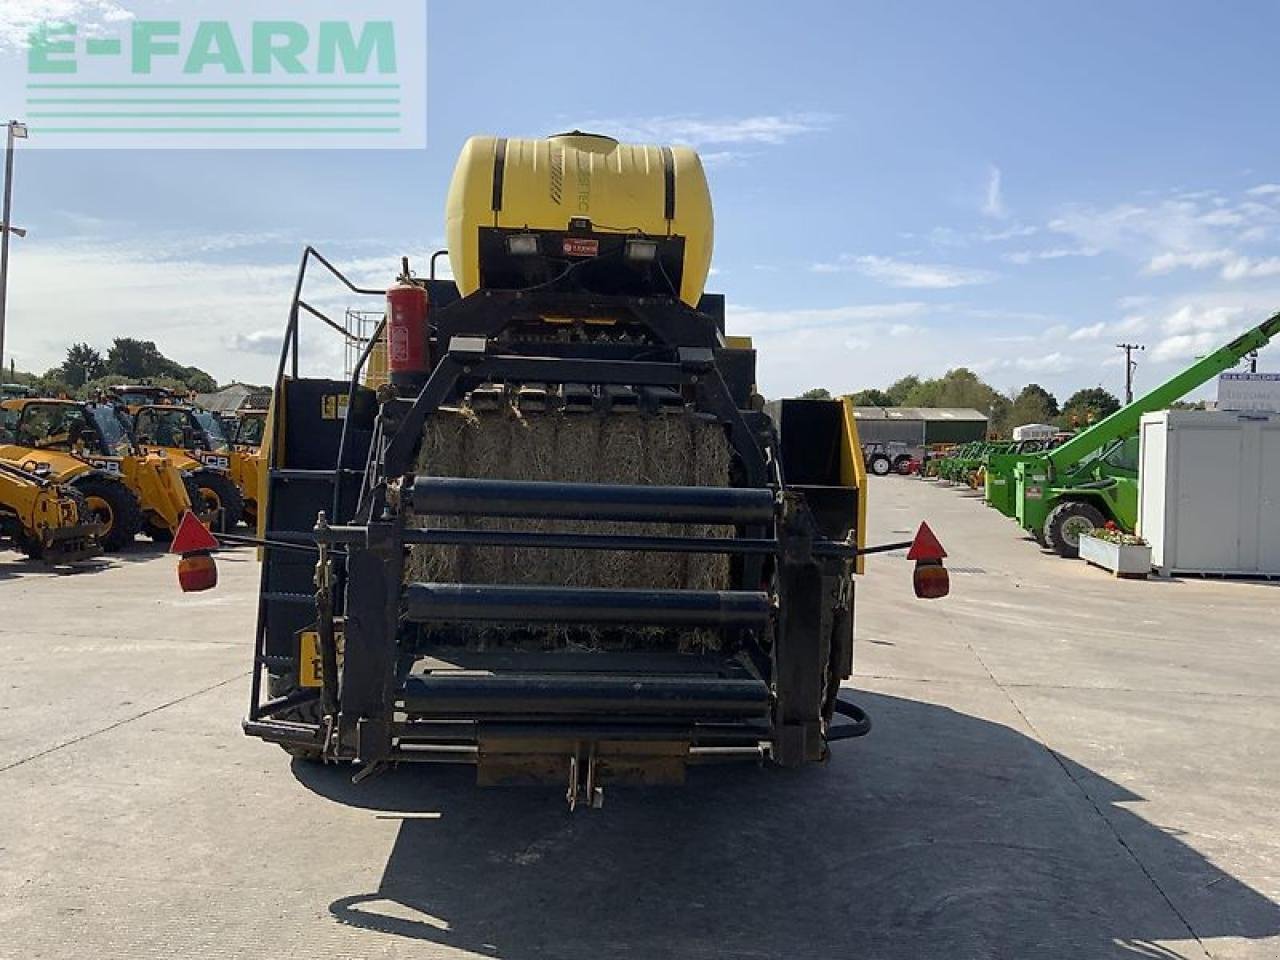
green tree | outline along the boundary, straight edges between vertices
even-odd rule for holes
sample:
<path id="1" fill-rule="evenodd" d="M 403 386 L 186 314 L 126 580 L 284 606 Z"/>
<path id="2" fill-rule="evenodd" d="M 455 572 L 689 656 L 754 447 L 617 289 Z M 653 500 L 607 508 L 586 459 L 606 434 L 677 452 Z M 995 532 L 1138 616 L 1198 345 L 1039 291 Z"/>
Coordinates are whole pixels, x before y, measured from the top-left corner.
<path id="1" fill-rule="evenodd" d="M 810 399 L 827 400 L 831 399 L 831 395 L 828 389 L 824 388 L 812 388 L 801 394 L 801 399 Z"/>
<path id="2" fill-rule="evenodd" d="M 1048 417 L 1057 417 L 1060 412 L 1059 404 L 1055 396 L 1039 384 L 1032 383 L 1025 386 L 1016 399 L 1032 398 L 1038 398 L 1048 412 Z"/>
<path id="3" fill-rule="evenodd" d="M 131 338 L 115 338 L 108 352 L 107 359 L 107 374 L 139 379 L 162 375 L 167 359 L 160 352 L 156 344 L 151 341 L 143 341 Z"/>
<path id="4" fill-rule="evenodd" d="M 986 413 L 996 401 L 1005 399 L 992 387 L 984 382 L 973 372 L 966 368 L 954 368 L 941 377 L 918 382 L 905 396 L 902 405 L 924 407 L 959 407 L 972 408 Z"/>
<path id="5" fill-rule="evenodd" d="M 183 366 L 163 355 L 154 342 L 137 340 L 132 338 L 116 338 L 107 354 L 105 375 L 109 377 L 122 377 L 124 382 L 168 380 L 178 382 L 182 388 L 202 392 L 212 392 L 217 386 L 215 379 L 206 372 L 196 367 Z"/>
<path id="6" fill-rule="evenodd" d="M 850 400 L 854 406 L 864 406 L 887 407 L 896 405 L 888 392 L 872 388 L 850 394 Z"/>
<path id="7" fill-rule="evenodd" d="M 1060 421 L 1064 427 L 1079 427 L 1094 423 L 1117 411 L 1121 405 L 1119 400 L 1111 393 L 1100 387 L 1093 387 L 1080 390 L 1070 396 L 1063 405 Z"/>
<path id="8" fill-rule="evenodd" d="M 88 381 L 103 376 L 106 371 L 106 363 L 101 353 L 86 343 L 77 343 L 68 348 L 61 370 L 62 379 L 73 389 L 78 389 Z"/>
<path id="9" fill-rule="evenodd" d="M 1011 405 L 1007 424 L 1009 428 L 1031 423 L 1052 423 L 1060 411 L 1055 397 L 1040 385 L 1032 383 L 1023 388 Z"/>
<path id="10" fill-rule="evenodd" d="M 893 402 L 887 405 L 897 406 L 904 405 L 906 398 L 921 382 L 918 376 L 909 375 L 901 378 L 887 388 L 886 393 Z"/>

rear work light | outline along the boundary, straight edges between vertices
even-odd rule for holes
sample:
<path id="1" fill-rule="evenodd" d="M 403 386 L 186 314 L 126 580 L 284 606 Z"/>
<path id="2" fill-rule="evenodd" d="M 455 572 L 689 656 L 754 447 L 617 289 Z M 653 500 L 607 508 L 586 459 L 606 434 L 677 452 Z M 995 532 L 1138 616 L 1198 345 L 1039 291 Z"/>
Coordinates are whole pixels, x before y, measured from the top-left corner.
<path id="1" fill-rule="evenodd" d="M 625 259 L 634 262 L 648 263 L 656 260 L 658 252 L 658 243 L 652 240 L 644 239 L 627 239 L 625 246 Z"/>
<path id="2" fill-rule="evenodd" d="M 539 252 L 539 238 L 537 234 L 528 233 L 510 235 L 506 239 L 507 254 L 514 256 L 536 256 Z"/>
<path id="3" fill-rule="evenodd" d="M 188 511 L 184 516 L 175 535 L 170 549 L 171 553 L 179 554 L 178 573 L 179 584 L 183 592 L 197 592 L 211 589 L 217 585 L 218 578 L 216 564 L 211 554 L 219 545 L 216 539 L 192 512 Z"/>

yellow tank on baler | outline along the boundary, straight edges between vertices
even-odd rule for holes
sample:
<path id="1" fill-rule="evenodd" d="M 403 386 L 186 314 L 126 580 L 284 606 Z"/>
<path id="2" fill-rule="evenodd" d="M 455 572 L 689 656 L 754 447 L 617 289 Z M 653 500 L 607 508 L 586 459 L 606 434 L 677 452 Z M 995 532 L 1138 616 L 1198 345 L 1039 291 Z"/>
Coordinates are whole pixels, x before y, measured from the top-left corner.
<path id="1" fill-rule="evenodd" d="M 478 233 L 481 227 L 565 231 L 573 219 L 588 219 L 594 232 L 685 238 L 684 259 L 679 291 L 680 300 L 696 308 L 709 272 L 713 247 L 713 215 L 709 188 L 699 156 L 691 148 L 623 144 L 609 137 L 575 132 L 542 139 L 526 139 L 479 136 L 467 140 L 456 166 L 446 208 L 446 231 L 452 269 L 460 293 L 465 297 L 482 287 Z"/>

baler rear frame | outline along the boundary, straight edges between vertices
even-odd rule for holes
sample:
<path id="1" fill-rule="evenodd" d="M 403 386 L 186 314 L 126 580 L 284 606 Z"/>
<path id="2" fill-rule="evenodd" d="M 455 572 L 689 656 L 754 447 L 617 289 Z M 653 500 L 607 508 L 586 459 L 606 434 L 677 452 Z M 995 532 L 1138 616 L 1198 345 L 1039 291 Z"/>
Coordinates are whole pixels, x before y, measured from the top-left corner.
<path id="1" fill-rule="evenodd" d="M 735 757 L 770 758 L 788 767 L 826 758 L 826 742 L 865 733 L 870 724 L 859 710 L 837 702 L 838 680 L 852 672 L 852 565 L 863 553 L 902 547 L 860 548 L 856 504 L 866 489 L 789 486 L 778 453 L 769 459 L 758 437 L 777 436 L 778 425 L 725 381 L 717 362 L 725 350 L 716 319 L 666 297 L 542 297 L 516 291 L 485 291 L 435 309 L 438 361 L 414 399 L 381 395 L 362 471 L 345 466 L 359 450 L 350 446 L 361 374 L 383 327 L 366 346 L 350 379 L 330 497 L 313 530 L 270 530 L 271 504 L 265 506 L 267 550 L 315 550 L 316 594 L 272 592 L 265 563 L 247 734 L 371 766 L 403 761 L 480 763 L 486 755 L 498 772 L 509 761 L 547 762 L 539 744 L 564 760 L 571 784 L 652 765 L 651 775 L 663 780 L 678 765 Z M 388 498 L 388 483 L 409 474 L 426 419 L 466 385 L 513 382 L 673 389 L 725 426 L 741 469 L 740 486 L 721 488 L 646 487 L 657 514 L 681 523 L 734 521 L 739 536 L 711 538 L 409 528 Z M 398 645 L 402 622 L 466 619 L 466 611 L 523 618 L 549 605 L 569 617 L 645 616 L 648 622 L 713 622 L 741 632 L 753 626 L 769 634 L 767 671 L 745 652 L 721 660 L 714 682 L 683 674 L 664 677 L 660 655 L 626 653 L 627 671 L 617 683 L 598 674 L 573 681 L 534 678 L 542 711 L 518 720 L 522 679 L 501 677 L 481 685 L 481 696 L 453 715 L 441 705 L 441 685 L 413 681 Z M 729 554 L 739 558 L 742 584 L 762 584 L 760 591 L 585 591 L 581 589 L 401 583 L 406 546 L 423 543 Z M 571 343 L 556 357 L 529 355 L 539 346 L 496 342 L 506 327 L 551 308 L 558 312 L 607 310 L 653 332 L 658 344 L 612 348 L 608 358 L 582 357 Z M 439 512 L 443 493 L 479 498 L 490 517 L 499 501 L 515 506 L 505 516 L 582 517 L 584 491 L 567 484 L 418 478 L 410 496 Z M 261 674 L 288 659 L 270 651 L 267 602 L 293 605 L 300 617 L 314 616 L 324 667 L 321 689 L 299 689 L 263 702 Z M 379 296 L 352 283 L 310 246 L 303 256 L 281 356 L 271 422 L 277 448 L 285 443 L 286 368 L 297 385 L 299 320 L 304 311 L 346 335 L 346 330 L 301 298 L 308 268 L 314 258 L 354 294 Z M 359 474 L 358 508 L 344 509 L 345 473 Z M 278 480 L 321 472 L 288 469 L 273 450 L 270 466 Z M 591 518 L 603 519 L 598 496 L 618 487 L 592 484 Z M 288 718 L 322 704 L 323 725 Z M 397 719 L 422 697 L 428 719 Z M 771 607 L 765 579 L 770 570 L 779 604 Z M 832 722 L 837 713 L 853 719 L 842 731 Z M 346 647 L 339 668 L 336 643 L 340 632 Z M 581 712 L 573 705 L 584 695 L 595 701 Z M 843 529 L 832 530 L 831 517 L 849 517 Z M 735 689 L 730 714 L 716 713 Z M 503 754 L 518 733 L 521 750 Z M 683 669 L 696 666 L 688 654 L 679 654 Z M 669 753 L 672 743 L 688 747 L 679 757 Z"/>

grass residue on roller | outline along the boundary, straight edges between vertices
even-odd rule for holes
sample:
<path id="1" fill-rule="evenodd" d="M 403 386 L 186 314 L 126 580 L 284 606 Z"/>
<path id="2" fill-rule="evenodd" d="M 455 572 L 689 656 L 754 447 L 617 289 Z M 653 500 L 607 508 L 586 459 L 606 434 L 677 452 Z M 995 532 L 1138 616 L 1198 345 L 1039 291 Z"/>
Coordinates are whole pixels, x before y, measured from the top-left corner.
<path id="1" fill-rule="evenodd" d="M 499 411 L 478 413 L 468 408 L 444 408 L 427 421 L 416 466 L 419 475 L 575 483 L 604 483 L 687 486 L 726 486 L 730 484 L 731 450 L 724 428 L 712 419 L 688 413 L 654 415 L 552 412 L 523 415 L 509 407 Z M 409 581 L 713 590 L 730 588 L 729 558 L 721 555 L 414 545 L 404 571 Z M 524 531 L 689 536 L 732 536 L 732 529 L 720 526 L 492 518 L 465 518 L 415 514 L 409 525 L 421 528 L 507 529 Z M 647 647 L 668 645 L 670 631 L 620 625 L 621 630 L 600 631 L 551 627 L 520 631 L 523 646 Z M 719 643 L 715 631 L 680 631 L 677 640 L 681 649 L 706 649 Z M 486 629 L 468 631 L 468 642 L 485 644 L 513 634 Z"/>

